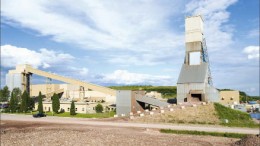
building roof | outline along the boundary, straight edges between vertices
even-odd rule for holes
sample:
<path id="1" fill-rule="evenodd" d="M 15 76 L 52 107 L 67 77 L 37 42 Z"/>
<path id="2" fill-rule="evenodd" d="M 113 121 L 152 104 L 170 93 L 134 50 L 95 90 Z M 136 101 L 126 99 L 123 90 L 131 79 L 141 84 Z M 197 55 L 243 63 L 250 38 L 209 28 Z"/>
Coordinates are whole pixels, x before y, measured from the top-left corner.
<path id="1" fill-rule="evenodd" d="M 177 84 L 190 83 L 203 83 L 207 80 L 205 80 L 207 76 L 208 64 L 209 63 L 203 63 L 200 65 L 189 65 L 183 64 L 178 80 Z"/>
<path id="2" fill-rule="evenodd" d="M 160 107 L 164 107 L 168 105 L 168 103 L 166 102 L 160 101 L 159 99 L 150 97 L 148 96 L 138 96 L 136 97 L 135 97 L 137 101 L 138 101 L 150 104 L 156 106 Z"/>

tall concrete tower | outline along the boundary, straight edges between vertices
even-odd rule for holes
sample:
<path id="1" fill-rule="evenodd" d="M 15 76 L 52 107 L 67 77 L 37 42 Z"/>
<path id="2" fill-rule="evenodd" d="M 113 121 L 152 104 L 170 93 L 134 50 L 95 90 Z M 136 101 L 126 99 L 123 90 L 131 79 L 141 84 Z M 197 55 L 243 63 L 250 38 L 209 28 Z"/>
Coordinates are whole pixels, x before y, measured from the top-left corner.
<path id="1" fill-rule="evenodd" d="M 206 44 L 203 33 L 203 20 L 202 16 L 198 15 L 199 16 L 186 17 L 185 22 L 185 45 L 186 47 L 184 63 L 181 70 L 178 80 L 177 85 L 177 103 L 185 102 L 208 101 L 218 101 L 219 99 L 218 91 L 213 87 L 208 56 Z"/>

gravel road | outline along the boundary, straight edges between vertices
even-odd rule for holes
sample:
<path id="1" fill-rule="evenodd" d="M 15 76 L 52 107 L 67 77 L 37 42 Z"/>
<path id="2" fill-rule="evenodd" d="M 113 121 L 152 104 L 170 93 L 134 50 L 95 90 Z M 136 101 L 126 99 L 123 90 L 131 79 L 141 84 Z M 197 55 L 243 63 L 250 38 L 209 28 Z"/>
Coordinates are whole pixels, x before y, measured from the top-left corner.
<path id="1" fill-rule="evenodd" d="M 254 129 L 250 128 L 234 128 L 211 125 L 180 125 L 168 124 L 164 124 L 136 123 L 128 121 L 117 120 L 113 118 L 111 121 L 108 119 L 104 119 L 103 121 L 99 119 L 95 119 L 77 118 L 53 117 L 52 116 L 41 118 L 34 118 L 30 115 L 21 115 L 5 114 L 1 114 L 1 120 L 21 121 L 34 122 L 43 122 L 61 124 L 76 124 L 94 126 L 102 126 L 123 127 L 128 127 L 143 128 L 164 129 L 185 130 L 209 131 L 216 132 L 225 132 L 234 133 L 255 134 L 259 134 L 259 129 L 257 128 Z"/>
<path id="2" fill-rule="evenodd" d="M 104 145 L 109 146 L 122 146 L 120 145 L 129 146 L 134 146 L 138 145 L 143 146 L 165 146 L 169 145 L 180 146 L 227 146 L 232 144 L 240 139 L 220 137 L 206 136 L 186 135 L 168 134 L 160 133 L 158 129 L 144 128 L 122 127 L 102 126 L 98 125 L 94 126 L 93 125 L 63 124 L 50 123 L 37 121 L 32 122 L 24 121 L 11 121 L 1 120 L 1 146 L 61 146 L 59 145 L 66 146 L 87 146 L 85 145 L 102 146 Z"/>

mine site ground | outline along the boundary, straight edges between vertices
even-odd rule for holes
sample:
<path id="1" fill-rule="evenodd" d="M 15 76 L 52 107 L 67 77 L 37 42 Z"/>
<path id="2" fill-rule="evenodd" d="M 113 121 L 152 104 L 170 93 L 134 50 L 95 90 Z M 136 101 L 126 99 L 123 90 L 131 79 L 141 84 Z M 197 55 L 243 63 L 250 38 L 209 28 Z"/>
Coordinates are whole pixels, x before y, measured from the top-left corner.
<path id="1" fill-rule="evenodd" d="M 203 145 L 207 146 L 214 145 L 230 145 L 240 139 L 234 138 L 219 137 L 207 136 L 185 135 L 170 134 L 160 133 L 160 129 L 165 128 L 189 130 L 217 131 L 228 132 L 249 133 L 254 134 L 258 133 L 258 129 L 242 128 L 232 128 L 217 126 L 189 125 L 181 125 L 153 124 L 135 123 L 123 118 L 97 119 L 66 118 L 58 117 L 32 118 L 34 117 L 27 115 L 19 115 L 1 114 L 1 145 L 5 146 L 12 145 L 53 145 L 181 145 L 187 145 L 191 146 L 196 145 Z"/>

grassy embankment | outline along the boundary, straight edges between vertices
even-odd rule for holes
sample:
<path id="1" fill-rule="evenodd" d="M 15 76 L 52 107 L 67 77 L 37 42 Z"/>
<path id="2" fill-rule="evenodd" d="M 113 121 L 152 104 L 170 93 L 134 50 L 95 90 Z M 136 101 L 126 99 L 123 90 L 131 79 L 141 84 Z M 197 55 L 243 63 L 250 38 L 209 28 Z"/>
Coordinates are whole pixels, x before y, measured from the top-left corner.
<path id="1" fill-rule="evenodd" d="M 160 93 L 161 93 L 163 98 L 176 98 L 177 92 L 176 86 L 153 86 L 147 85 L 149 86 L 112 86 L 108 87 L 116 90 L 144 90 L 148 92 L 152 91 L 156 91 Z"/>
<path id="2" fill-rule="evenodd" d="M 197 135 L 207 135 L 221 137 L 237 138 L 242 138 L 246 136 L 247 136 L 247 134 L 231 133 L 215 132 L 210 132 L 200 131 L 196 131 L 180 130 L 176 130 L 166 129 L 162 129 L 159 131 L 163 133 L 176 134 L 182 134 Z"/>
<path id="3" fill-rule="evenodd" d="M 252 119 L 248 113 L 243 112 L 226 107 L 218 103 L 214 103 L 214 106 L 218 116 L 221 121 L 221 125 L 233 127 L 248 127 L 252 128 L 259 127 L 259 124 L 256 124 Z M 224 119 L 227 119 L 228 121 L 228 123 L 225 123 Z"/>

